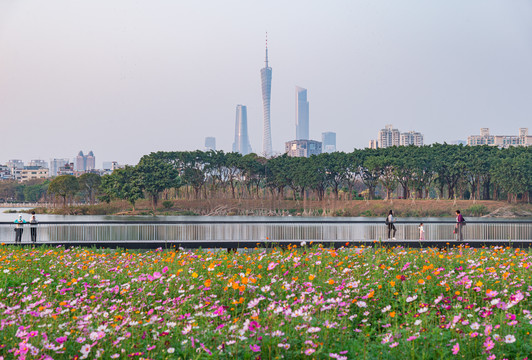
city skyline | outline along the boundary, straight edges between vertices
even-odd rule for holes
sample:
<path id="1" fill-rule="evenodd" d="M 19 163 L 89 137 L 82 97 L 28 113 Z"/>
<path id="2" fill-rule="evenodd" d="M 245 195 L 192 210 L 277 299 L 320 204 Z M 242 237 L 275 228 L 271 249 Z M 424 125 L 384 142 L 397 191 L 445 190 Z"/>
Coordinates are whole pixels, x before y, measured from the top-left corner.
<path id="1" fill-rule="evenodd" d="M 102 159 L 114 159 L 121 163 L 134 164 L 144 155 L 154 151 L 201 149 L 204 136 L 217 136 L 217 149 L 231 151 L 234 104 L 243 103 L 248 106 L 249 139 L 258 154 L 264 131 L 264 108 L 261 85 L 257 73 L 264 61 L 264 33 L 268 30 L 268 51 L 274 55 L 276 75 L 270 104 L 272 148 L 275 153 L 282 153 L 285 141 L 292 139 L 294 114 L 293 87 L 300 83 L 312 91 L 312 122 L 309 137 L 317 140 L 324 131 L 342 132 L 337 144 L 339 152 L 365 147 L 378 129 L 374 124 L 394 123 L 398 128 L 422 131 L 426 144 L 464 139 L 488 126 L 494 134 L 505 134 L 529 125 L 532 112 L 532 52 L 529 46 L 532 32 L 532 3 L 522 0 L 425 3 L 408 0 L 401 2 L 331 2 L 327 4 L 315 1 L 252 3 L 241 1 L 219 4 L 211 0 L 201 4 L 155 0 L 148 4 L 119 0 L 111 4 L 102 0 L 72 3 L 65 0 L 52 0 L 45 3 L 29 0 L 24 2 L 6 1 L 0 3 L 0 44 L 2 48 L 0 74 L 0 121 L 5 128 L 23 127 L 18 136 L 6 137 L 0 144 L 0 162 L 18 158 L 23 160 L 60 158 L 89 147 Z"/>

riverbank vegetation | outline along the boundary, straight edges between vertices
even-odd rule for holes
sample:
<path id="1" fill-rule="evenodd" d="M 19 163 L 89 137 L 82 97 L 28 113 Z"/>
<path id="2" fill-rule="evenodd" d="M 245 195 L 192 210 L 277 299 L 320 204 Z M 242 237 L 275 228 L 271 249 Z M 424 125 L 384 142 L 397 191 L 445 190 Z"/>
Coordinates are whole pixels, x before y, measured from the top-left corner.
<path id="1" fill-rule="evenodd" d="M 59 176 L 48 182 L 33 185 L 17 190 L 17 196 L 28 193 L 28 198 L 37 196 L 64 208 L 75 203 L 91 204 L 96 201 L 110 203 L 122 200 L 129 203 L 129 210 L 136 214 L 138 204 L 144 204 L 143 199 L 149 200 L 153 214 L 162 210 L 175 211 L 191 211 L 192 206 L 182 206 L 187 203 L 199 201 L 216 206 L 207 206 L 210 213 L 217 206 L 222 207 L 214 212 L 231 212 L 222 208 L 234 203 L 243 204 L 262 203 L 261 211 L 282 212 L 286 210 L 304 213 L 319 211 L 358 215 L 367 210 L 379 215 L 379 210 L 374 208 L 357 211 L 351 203 L 365 203 L 379 199 L 394 201 L 407 199 L 412 201 L 412 211 L 431 216 L 436 214 L 413 205 L 416 201 L 428 199 L 457 201 L 472 200 L 470 214 L 483 215 L 489 210 L 487 204 L 477 204 L 478 201 L 504 200 L 513 204 L 529 204 L 532 191 L 532 147 L 512 147 L 507 149 L 485 146 L 464 146 L 435 144 L 430 146 L 356 150 L 350 153 L 326 153 L 308 158 L 294 158 L 284 155 L 268 159 L 253 154 L 245 155 L 220 151 L 157 152 L 144 156 L 136 166 L 127 166 L 101 178 L 95 174 L 85 174 L 78 178 L 68 175 Z M 297 205 L 277 206 L 283 202 L 292 200 Z M 31 186 L 37 186 L 37 191 L 29 191 Z M 107 208 L 101 205 L 93 211 Z M 333 202 L 334 206 L 322 206 Z M 253 205 L 249 210 L 255 212 Z"/>
<path id="2" fill-rule="evenodd" d="M 530 307 L 532 255 L 531 251 L 509 248 L 475 249 L 460 247 L 446 249 L 362 248 L 327 249 L 311 244 L 301 248 L 254 250 L 241 252 L 185 251 L 136 251 L 4 246 L 0 247 L 0 303 L 2 335 L 0 342 L 0 356 L 6 358 L 103 359 L 279 359 L 311 359 L 315 358 L 356 359 L 526 359 L 532 352 L 532 315 Z"/>

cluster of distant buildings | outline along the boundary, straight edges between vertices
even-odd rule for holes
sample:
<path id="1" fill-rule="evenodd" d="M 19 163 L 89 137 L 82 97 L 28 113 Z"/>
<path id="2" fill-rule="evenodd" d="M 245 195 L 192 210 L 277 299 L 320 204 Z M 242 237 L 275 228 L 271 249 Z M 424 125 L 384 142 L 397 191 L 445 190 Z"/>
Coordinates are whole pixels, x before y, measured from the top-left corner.
<path id="1" fill-rule="evenodd" d="M 519 135 L 491 135 L 488 128 L 480 128 L 480 135 L 472 135 L 468 137 L 467 143 L 469 146 L 484 145 L 495 146 L 503 148 L 507 148 L 513 146 L 532 146 L 532 136 L 528 135 L 528 128 L 520 128 L 518 134 Z"/>
<path id="2" fill-rule="evenodd" d="M 397 129 L 393 129 L 393 125 L 390 124 L 385 126 L 386 127 L 378 132 L 378 139 L 370 140 L 368 147 L 372 149 L 392 147 L 393 146 L 407 146 L 411 145 L 418 146 L 423 146 L 423 134 L 415 131 L 404 132 L 402 133 Z"/>
<path id="3" fill-rule="evenodd" d="M 58 158 L 50 159 L 49 163 L 43 160 L 31 160 L 27 165 L 21 159 L 14 159 L 10 160 L 5 164 L 0 166 L 0 180 L 14 180 L 23 182 L 29 180 L 44 179 L 61 175 L 70 175 L 79 176 L 85 173 L 95 173 L 101 175 L 109 174 L 116 169 L 122 167 L 115 161 L 104 161 L 101 169 L 97 169 L 95 165 L 96 162 L 94 154 L 91 150 L 86 156 L 81 150 L 72 162 L 69 158 Z"/>
<path id="4" fill-rule="evenodd" d="M 300 156 L 307 157 L 324 152 L 332 152 L 336 151 L 336 134 L 333 132 L 328 132 L 322 133 L 322 141 L 311 140 L 309 136 L 309 103 L 307 99 L 307 89 L 296 87 L 296 139 L 285 143 L 285 150 L 289 156 Z M 263 104 L 263 138 L 262 155 L 266 157 L 273 157 L 271 130 L 270 108 L 271 92 L 272 69 L 268 64 L 268 48 L 266 43 L 265 58 L 265 67 L 261 69 L 262 100 Z M 235 127 L 235 133 L 232 151 L 245 155 L 253 152 L 249 139 L 248 133 L 247 106 L 240 104 L 236 106 Z M 204 150 L 216 150 L 216 139 L 213 137 L 206 137 Z"/>

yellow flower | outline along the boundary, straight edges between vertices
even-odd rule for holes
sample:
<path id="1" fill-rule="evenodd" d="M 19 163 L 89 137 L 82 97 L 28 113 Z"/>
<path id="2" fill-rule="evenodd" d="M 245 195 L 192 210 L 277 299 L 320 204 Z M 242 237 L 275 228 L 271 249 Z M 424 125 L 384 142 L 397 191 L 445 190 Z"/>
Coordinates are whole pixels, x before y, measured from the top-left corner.
<path id="1" fill-rule="evenodd" d="M 192 275 L 193 278 L 197 278 L 198 276 L 199 275 L 195 272 L 193 272 Z"/>

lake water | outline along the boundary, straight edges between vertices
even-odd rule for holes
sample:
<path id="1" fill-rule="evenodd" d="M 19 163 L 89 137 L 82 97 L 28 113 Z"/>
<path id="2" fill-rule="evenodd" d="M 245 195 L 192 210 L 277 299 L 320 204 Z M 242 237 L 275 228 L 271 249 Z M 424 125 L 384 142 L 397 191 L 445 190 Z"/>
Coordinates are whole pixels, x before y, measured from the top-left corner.
<path id="1" fill-rule="evenodd" d="M 218 217 L 196 216 L 122 216 L 92 215 L 88 216 L 72 215 L 37 215 L 39 222 L 107 222 L 112 221 L 131 222 L 131 224 L 42 224 L 38 228 L 38 241 L 58 241 L 71 240 L 92 242 L 105 241 L 148 241 L 152 240 L 175 241 L 259 241 L 305 240 L 312 241 L 329 240 L 342 241 L 387 239 L 387 227 L 384 223 L 384 218 L 353 217 L 252 217 L 240 216 Z M 464 227 L 464 238 L 471 240 L 532 240 L 532 223 L 528 220 L 517 221 L 512 219 L 512 223 L 507 223 L 508 219 L 480 218 L 467 217 L 468 225 Z M 424 222 L 426 240 L 453 240 L 454 218 L 398 218 L 396 239 L 401 240 L 419 240 L 418 224 Z M 14 240 L 13 222 L 19 214 L 4 212 L 11 209 L 4 209 L 0 214 L 0 222 L 9 222 L 0 226 L 0 240 L 5 242 Z M 22 241 L 28 241 L 30 235 L 29 226 L 26 225 Z M 189 224 L 163 224 L 170 221 L 181 221 L 194 222 Z M 22 214 L 24 219 L 29 220 L 30 214 Z M 253 224 L 252 221 L 263 221 L 269 223 Z M 151 224 L 133 224 L 140 221 Z M 222 224 L 211 222 L 231 222 Z M 429 223 L 433 221 L 441 223 Z M 405 221 L 410 223 L 399 223 Z"/>

